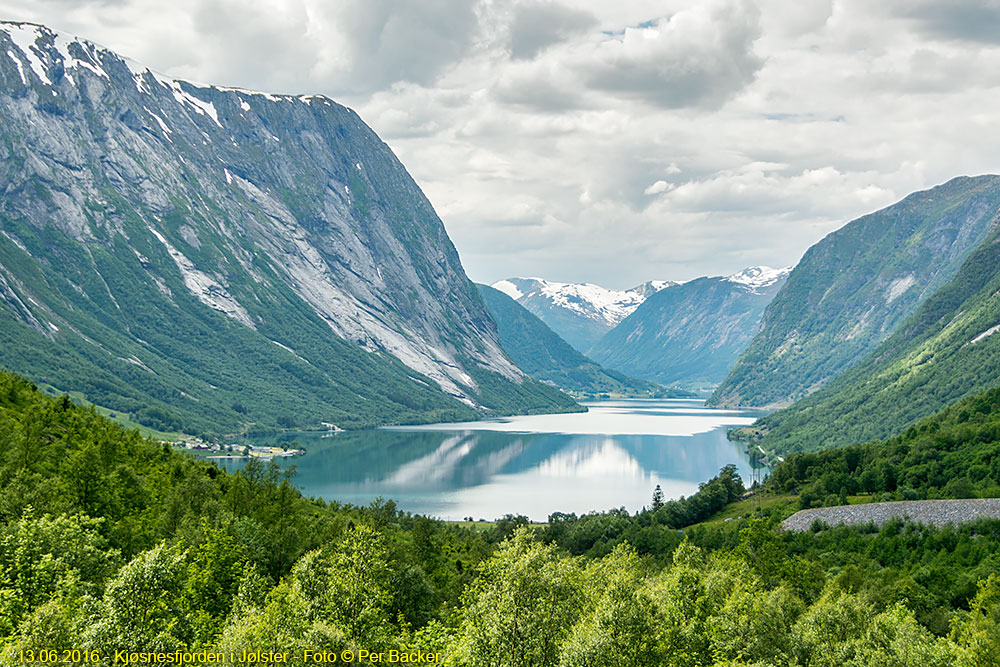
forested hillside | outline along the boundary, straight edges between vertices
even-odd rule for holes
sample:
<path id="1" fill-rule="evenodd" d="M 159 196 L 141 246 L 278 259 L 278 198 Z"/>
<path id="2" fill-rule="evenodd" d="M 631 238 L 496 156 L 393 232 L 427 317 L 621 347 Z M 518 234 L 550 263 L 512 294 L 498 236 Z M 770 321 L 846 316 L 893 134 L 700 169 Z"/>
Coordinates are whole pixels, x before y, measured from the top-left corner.
<path id="1" fill-rule="evenodd" d="M 920 421 L 892 438 L 815 453 L 795 453 L 773 469 L 768 482 L 769 489 L 778 492 L 801 488 L 800 498 L 802 507 L 842 504 L 845 496 L 860 493 L 876 494 L 884 500 L 904 500 L 950 498 L 1000 498 L 1000 386 L 964 400 L 933 416 Z"/>
<path id="2" fill-rule="evenodd" d="M 768 527 L 776 518 L 701 524 L 677 530 L 739 497 L 743 483 L 728 469 L 689 499 L 659 505 L 633 516 L 619 511 L 584 516 L 554 515 L 543 529 L 509 516 L 483 533 L 397 512 L 390 501 L 358 509 L 303 498 L 278 468 L 251 463 L 235 476 L 129 432 L 63 398 L 46 398 L 24 380 L 2 372 L 0 379 L 0 626 L 3 663 L 111 665 L 114 651 L 287 651 L 292 664 L 303 664 L 304 651 L 420 652 L 452 665 L 858 665 L 993 665 L 1000 652 L 1000 521 L 938 531 L 895 523 L 878 532 L 847 529 L 789 534 Z M 66 660 L 62 648 L 87 652 Z"/>
<path id="3" fill-rule="evenodd" d="M 816 391 L 859 362 L 888 338 L 923 302 L 954 277 L 964 261 L 996 227 L 1000 201 L 1000 177 L 991 175 L 972 178 L 960 177 L 926 191 L 914 193 L 894 205 L 848 223 L 811 247 L 797 264 L 783 288 L 766 309 L 758 332 L 709 402 L 715 406 L 783 407 Z"/>
<path id="4" fill-rule="evenodd" d="M 924 303 L 896 332 L 863 362 L 842 375 L 824 389 L 786 409 L 764 416 L 750 430 L 763 433 L 763 447 L 779 453 L 815 450 L 885 438 L 967 396 L 1000 385 L 1000 336 L 993 335 L 1000 331 L 1000 232 L 994 232 L 968 258 L 955 277 Z"/>

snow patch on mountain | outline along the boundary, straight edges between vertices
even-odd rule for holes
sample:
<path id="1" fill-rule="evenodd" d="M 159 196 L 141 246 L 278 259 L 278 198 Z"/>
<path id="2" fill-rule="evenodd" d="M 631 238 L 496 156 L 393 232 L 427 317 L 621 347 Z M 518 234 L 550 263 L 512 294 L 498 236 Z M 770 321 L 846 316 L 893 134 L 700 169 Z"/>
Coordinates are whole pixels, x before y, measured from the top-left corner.
<path id="1" fill-rule="evenodd" d="M 44 64 L 37 54 L 36 42 L 42 34 L 42 27 L 36 24 L 24 23 L 0 23 L 0 30 L 7 33 L 20 50 L 21 54 L 25 57 L 30 68 L 45 85 L 53 85 L 49 78 Z"/>
<path id="2" fill-rule="evenodd" d="M 22 84 L 26 84 L 27 82 L 22 64 L 20 60 L 16 57 L 12 51 L 8 50 L 7 54 L 10 58 L 15 64 L 17 68 Z"/>
<path id="3" fill-rule="evenodd" d="M 164 133 L 164 135 L 168 140 L 172 141 L 168 135 L 172 134 L 172 130 L 167 126 L 165 122 L 162 118 L 145 107 L 143 107 L 146 112 L 156 121 Z"/>
<path id="4" fill-rule="evenodd" d="M 69 74 L 69 70 L 87 69 L 94 74 L 110 81 L 111 77 L 101 64 L 101 55 L 111 52 L 87 40 L 50 30 L 44 26 L 31 23 L 7 22 L 0 22 L 0 31 L 4 32 L 10 37 L 41 82 L 49 86 L 54 85 L 49 76 L 50 66 L 57 59 L 62 63 L 62 74 L 71 84 L 76 85 L 73 77 Z M 12 52 L 8 51 L 8 55 L 17 63 L 23 82 L 27 83 L 20 61 Z"/>
<path id="5" fill-rule="evenodd" d="M 213 103 L 202 100 L 183 90 L 178 82 L 174 81 L 171 87 L 175 98 L 178 102 L 190 105 L 197 113 L 211 117 L 214 122 L 221 128 L 222 126 L 219 120 L 217 111 Z"/>
<path id="6" fill-rule="evenodd" d="M 510 278 L 496 282 L 492 286 L 518 301 L 533 297 L 541 297 L 552 306 L 607 325 L 609 328 L 615 326 L 636 309 L 650 294 L 677 283 L 672 281 L 649 281 L 629 290 L 613 290 L 589 283 L 561 283 L 533 277 L 531 278 Z"/>
<path id="7" fill-rule="evenodd" d="M 510 280 L 500 280 L 492 285 L 493 288 L 498 290 L 515 300 L 520 298 L 524 295 Z"/>
<path id="8" fill-rule="evenodd" d="M 616 325 L 638 307 L 645 298 L 635 292 L 612 290 L 588 283 L 573 284 L 550 283 L 542 287 L 541 293 L 549 298 L 554 305 L 591 317 L 601 319 Z"/>
<path id="9" fill-rule="evenodd" d="M 686 281 L 650 280 L 626 291 L 633 292 L 640 295 L 645 299 L 666 288 L 682 284 Z"/>
<path id="10" fill-rule="evenodd" d="M 65 69 L 75 69 L 84 68 L 103 78 L 110 80 L 109 74 L 101 66 L 97 55 L 98 47 L 92 43 L 74 38 L 60 33 L 56 33 L 54 43 L 56 49 L 62 58 Z M 71 53 L 71 45 L 76 45 L 78 51 L 85 55 L 89 60 L 78 58 Z"/>
<path id="11" fill-rule="evenodd" d="M 46 86 L 54 86 L 48 72 L 49 68 L 43 60 L 43 56 L 51 62 L 56 58 L 62 62 L 63 76 L 75 85 L 73 77 L 67 72 L 71 69 L 87 69 L 97 76 L 110 80 L 110 76 L 101 63 L 101 58 L 107 56 L 126 65 L 134 77 L 137 89 L 142 93 L 152 94 L 146 78 L 150 76 L 164 87 L 170 90 L 178 102 L 191 108 L 197 113 L 210 118 L 221 128 L 217 111 L 213 103 L 200 99 L 182 88 L 181 81 L 154 71 L 131 60 L 120 56 L 87 40 L 53 31 L 43 26 L 30 23 L 0 22 L 0 30 L 10 37 L 31 69 Z M 22 80 L 26 83 L 20 60 L 9 50 L 8 55 L 17 63 Z M 271 100 L 280 99 L 267 94 L 240 90 L 248 94 L 260 94 Z M 188 85 L 198 88 L 212 88 L 206 85 L 199 85 L 185 81 Z M 52 46 L 47 46 L 44 41 L 39 45 L 40 40 L 51 40 Z M 74 50 L 83 57 L 73 55 Z"/>
<path id="12" fill-rule="evenodd" d="M 793 267 L 773 268 L 765 266 L 752 266 L 726 277 L 727 281 L 741 285 L 745 287 L 750 291 L 757 293 L 789 275 Z"/>

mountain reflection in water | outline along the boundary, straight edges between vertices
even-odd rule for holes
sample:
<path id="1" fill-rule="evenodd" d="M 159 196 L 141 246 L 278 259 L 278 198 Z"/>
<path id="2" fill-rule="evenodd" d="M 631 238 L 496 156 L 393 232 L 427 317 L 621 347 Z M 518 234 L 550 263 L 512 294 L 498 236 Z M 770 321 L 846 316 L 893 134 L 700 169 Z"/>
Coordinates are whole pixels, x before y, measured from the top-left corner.
<path id="1" fill-rule="evenodd" d="M 403 510 L 451 519 L 467 517 L 494 519 L 508 513 L 528 515 L 532 520 L 545 520 L 553 511 L 583 513 L 619 507 L 634 511 L 649 503 L 654 487 L 659 483 L 667 499 L 690 494 L 727 464 L 735 463 L 746 481 L 750 479 L 750 464 L 742 447 L 726 439 L 726 427 L 748 424 L 757 416 L 748 412 L 709 410 L 692 401 L 637 401 L 592 402 L 588 414 L 521 417 L 461 424 L 430 425 L 334 434 L 301 433 L 290 435 L 308 450 L 304 456 L 288 461 L 296 465 L 295 483 L 307 494 L 347 503 L 365 504 L 378 497 L 395 500 Z M 274 444 L 274 436 L 257 441 L 261 444 Z M 236 468 L 240 463 L 227 462 L 225 467 Z"/>

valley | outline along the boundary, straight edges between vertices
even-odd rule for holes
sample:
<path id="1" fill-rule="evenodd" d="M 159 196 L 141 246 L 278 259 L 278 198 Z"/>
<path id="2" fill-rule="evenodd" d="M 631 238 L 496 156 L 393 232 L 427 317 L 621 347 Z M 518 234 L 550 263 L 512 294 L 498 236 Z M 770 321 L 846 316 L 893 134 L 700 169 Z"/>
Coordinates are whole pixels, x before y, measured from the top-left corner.
<path id="1" fill-rule="evenodd" d="M 694 259 L 683 275 L 647 275 L 632 288 L 511 276 L 473 283 L 441 216 L 390 146 L 355 111 L 323 95 L 265 93 L 168 77 L 92 42 L 33 23 L 0 23 L 0 663 L 41 665 L 53 647 L 86 651 L 66 664 L 111 665 L 114 651 L 266 653 L 354 656 L 406 651 L 456 665 L 650 665 L 693 666 L 995 665 L 1000 651 L 1000 186 L 1000 175 L 959 176 L 839 225 L 814 240 L 792 267 L 751 265 L 772 250 L 756 239 L 726 257 L 727 271 L 705 276 Z M 700 196 L 693 184 L 662 181 L 693 167 L 630 162 L 658 179 L 633 189 L 620 221 L 603 198 L 623 183 L 562 186 L 621 234 L 626 256 L 630 214 L 651 215 L 671 197 L 682 215 Z M 520 219 L 536 200 L 513 193 L 495 234 L 538 234 L 517 265 L 563 247 L 590 247 L 574 221 Z M 458 183 L 451 142 L 502 124 L 456 126 L 438 165 Z M 407 111 L 375 107 L 373 117 L 413 133 L 422 102 Z M 491 177 L 517 170 L 508 162 L 465 153 L 458 166 L 489 164 Z M 690 258 L 705 251 L 680 235 L 671 251 Z M 789 165 L 757 161 L 739 174 L 782 172 Z M 829 184 L 830 170 L 803 171 L 803 181 Z M 660 35 L 648 26 L 626 29 L 622 40 Z M 624 259 L 615 281 L 637 283 Z M 854 190 L 865 203 L 881 191 L 868 186 Z M 557 38 L 537 33 L 539 55 Z M 389 88 L 421 96 L 413 82 Z M 712 207 L 735 205 L 713 193 Z"/>

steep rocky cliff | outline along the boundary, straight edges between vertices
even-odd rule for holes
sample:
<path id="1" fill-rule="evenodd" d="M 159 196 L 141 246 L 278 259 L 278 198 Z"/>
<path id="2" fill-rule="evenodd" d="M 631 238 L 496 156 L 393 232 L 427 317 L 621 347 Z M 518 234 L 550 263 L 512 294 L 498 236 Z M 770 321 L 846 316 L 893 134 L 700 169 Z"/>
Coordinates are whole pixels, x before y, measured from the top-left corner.
<path id="1" fill-rule="evenodd" d="M 162 76 L 95 45 L 30 24 L 0 23 L 0 304 L 1 364 L 65 390 L 79 390 L 90 400 L 162 428 L 225 430 L 332 423 L 350 425 L 472 416 L 481 412 L 558 410 L 573 406 L 566 397 L 527 378 L 502 352 L 495 328 L 431 205 L 386 145 L 350 110 L 322 96 L 285 96 L 193 84 Z"/>
<path id="2" fill-rule="evenodd" d="M 759 420 L 753 426 L 742 430 L 743 435 L 762 440 L 764 448 L 780 454 L 797 451 L 813 451 L 889 437 L 965 398 L 1000 386 L 1000 277 L 1000 230 L 993 231 L 967 258 L 953 278 L 922 303 L 875 352 L 810 396 Z M 938 480 L 938 464 L 930 454 L 923 459 L 922 469 L 912 475 Z M 936 438 L 935 447 L 949 448 L 969 434 Z M 997 435 L 996 429 L 977 435 L 995 451 Z M 924 432 L 937 426 L 922 425 L 918 432 Z M 958 422 L 969 420 L 968 407 L 965 414 Z"/>

